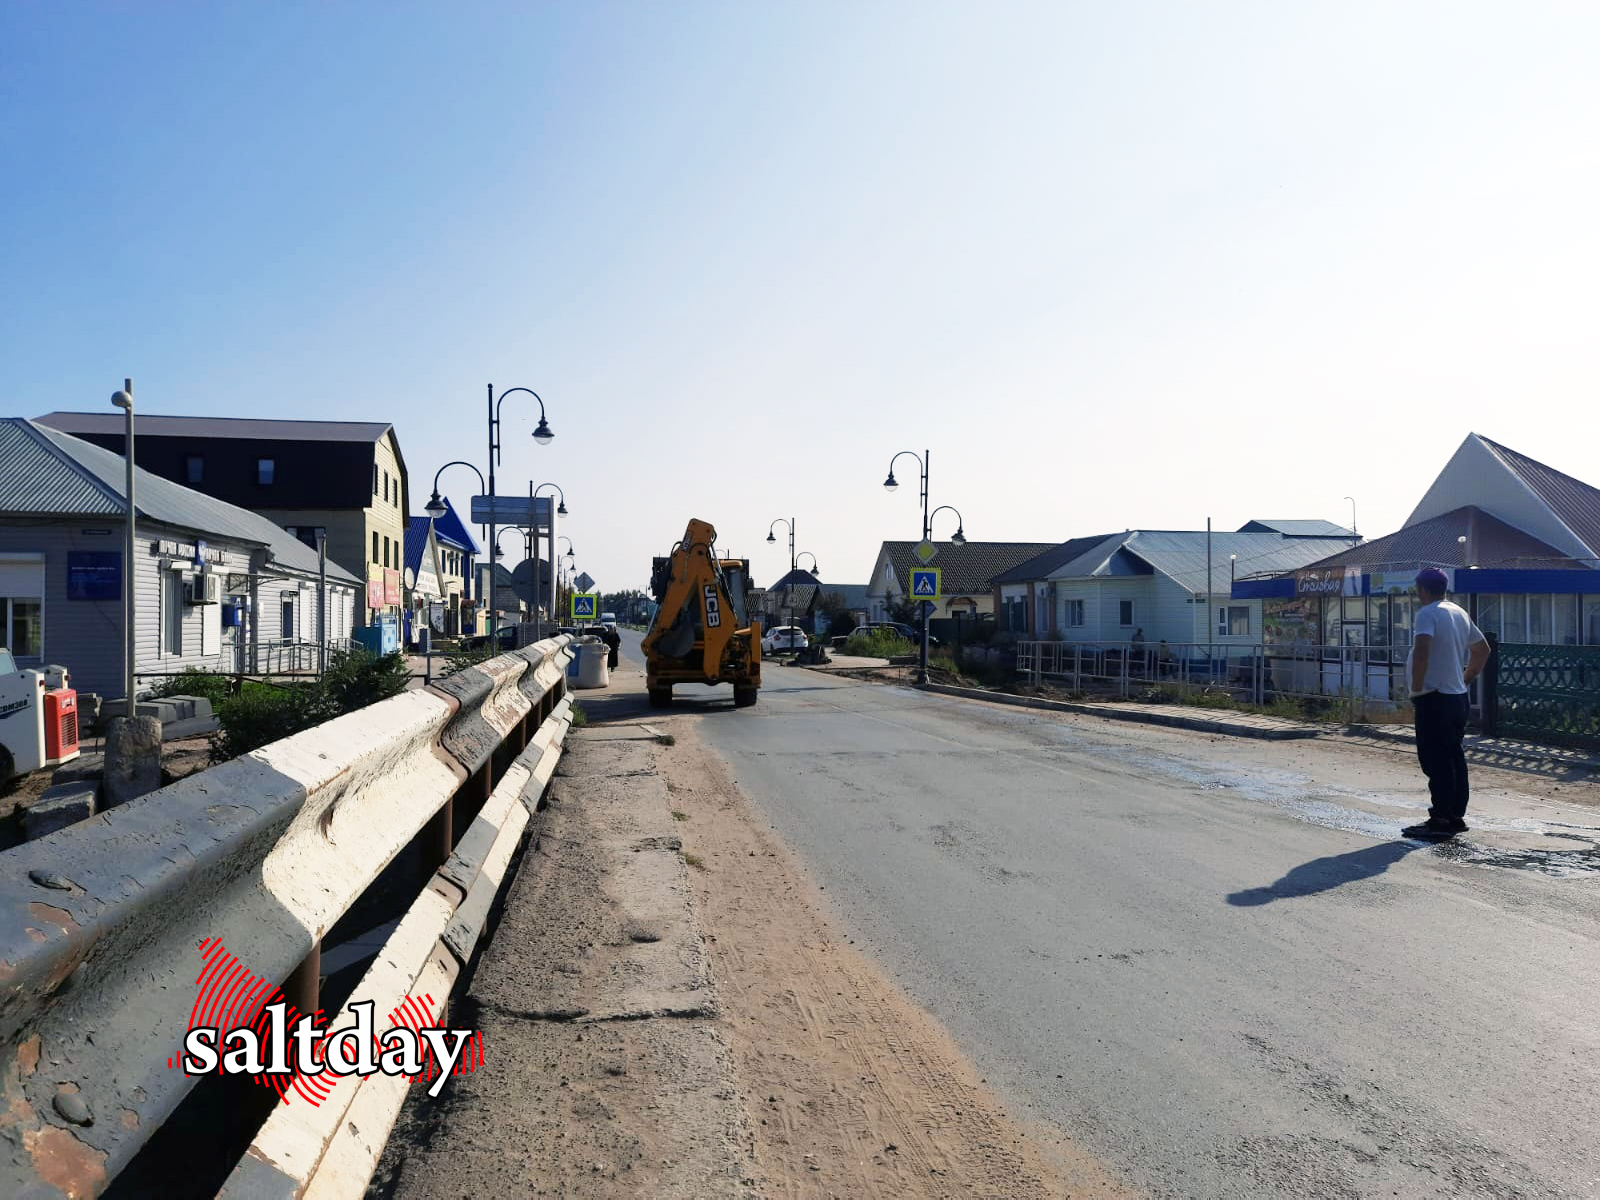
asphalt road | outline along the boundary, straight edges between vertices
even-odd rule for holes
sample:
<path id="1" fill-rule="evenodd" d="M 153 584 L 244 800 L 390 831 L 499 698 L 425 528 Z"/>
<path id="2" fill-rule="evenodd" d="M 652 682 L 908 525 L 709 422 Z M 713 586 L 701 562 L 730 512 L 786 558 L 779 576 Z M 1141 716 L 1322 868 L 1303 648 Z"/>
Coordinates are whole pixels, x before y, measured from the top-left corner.
<path id="1" fill-rule="evenodd" d="M 808 862 L 853 936 L 954 1034 L 987 1077 L 1024 1114 L 1054 1125 L 1156 1196 L 1592 1196 L 1600 1194 L 1600 809 L 1565 803 L 1545 778 L 1482 773 L 1465 845 L 1429 848 L 1395 839 L 1426 803 L 1420 777 L 1402 754 L 1341 744 L 1252 742 L 990 706 L 768 665 L 758 707 L 734 711 L 728 689 L 683 689 L 678 707 L 702 711 L 701 731 L 790 846 Z"/>

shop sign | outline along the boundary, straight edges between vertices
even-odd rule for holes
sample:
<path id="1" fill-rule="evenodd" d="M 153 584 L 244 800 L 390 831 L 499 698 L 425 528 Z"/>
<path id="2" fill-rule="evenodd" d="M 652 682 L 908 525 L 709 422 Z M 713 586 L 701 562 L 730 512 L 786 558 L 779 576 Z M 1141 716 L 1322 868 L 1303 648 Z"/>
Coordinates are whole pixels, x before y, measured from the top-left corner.
<path id="1" fill-rule="evenodd" d="M 398 570 L 391 568 L 385 568 L 383 580 L 383 604 L 388 605 L 397 605 L 401 603 L 401 576 Z"/>
<path id="2" fill-rule="evenodd" d="M 150 554 L 189 560 L 198 565 L 206 563 L 223 563 L 225 555 L 223 550 L 209 547 L 203 539 L 195 543 L 190 543 L 163 539 L 150 542 Z"/>
<path id="3" fill-rule="evenodd" d="M 366 598 L 367 608 L 378 609 L 385 607 L 384 593 L 385 595 L 384 583 L 382 579 L 370 579 L 366 580 Z"/>
<path id="4" fill-rule="evenodd" d="M 121 599 L 122 555 L 116 551 L 67 551 L 67 596 L 68 600 L 111 601 Z"/>
<path id="5" fill-rule="evenodd" d="M 1303 596 L 1363 596 L 1361 567 L 1352 567 L 1297 571 L 1295 575 L 1296 581 L 1296 594 Z"/>

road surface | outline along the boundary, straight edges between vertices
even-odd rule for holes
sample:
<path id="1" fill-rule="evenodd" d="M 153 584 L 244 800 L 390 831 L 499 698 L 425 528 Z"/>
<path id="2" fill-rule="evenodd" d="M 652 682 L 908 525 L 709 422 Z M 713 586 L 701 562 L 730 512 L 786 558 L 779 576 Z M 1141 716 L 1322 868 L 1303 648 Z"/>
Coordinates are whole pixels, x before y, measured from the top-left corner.
<path id="1" fill-rule="evenodd" d="M 1600 1094 L 1600 816 L 1593 784 L 1481 770 L 1466 844 L 1434 848 L 1395 839 L 1426 805 L 1420 775 L 1406 754 L 1326 741 L 1265 743 L 1008 709 L 768 664 L 758 707 L 734 711 L 728 689 L 680 689 L 679 709 L 701 712 L 700 731 L 825 888 L 843 922 L 915 1000 L 937 1017 L 1021 1113 L 1054 1125 L 1151 1194 L 1177 1196 L 1600 1195 L 1595 1097 Z M 636 658 L 638 634 L 625 634 L 624 653 Z"/>

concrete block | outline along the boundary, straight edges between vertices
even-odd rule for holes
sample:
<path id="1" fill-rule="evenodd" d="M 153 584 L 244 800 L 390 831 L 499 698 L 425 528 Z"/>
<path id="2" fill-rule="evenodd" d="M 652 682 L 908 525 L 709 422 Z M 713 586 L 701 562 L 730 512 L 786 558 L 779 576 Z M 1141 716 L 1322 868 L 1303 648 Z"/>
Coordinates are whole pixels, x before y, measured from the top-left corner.
<path id="1" fill-rule="evenodd" d="M 24 840 L 31 841 L 94 815 L 98 783 L 92 780 L 75 780 L 48 788 L 22 815 L 21 821 Z"/>
<path id="2" fill-rule="evenodd" d="M 104 755 L 98 752 L 81 752 L 79 757 L 55 769 L 51 778 L 52 786 L 87 780 L 95 781 L 96 785 L 104 772 Z"/>
<path id="3" fill-rule="evenodd" d="M 111 808 L 144 795 L 161 787 L 161 757 L 162 725 L 155 717 L 141 716 L 113 719 L 106 738 L 104 771 L 101 800 L 103 808 Z"/>

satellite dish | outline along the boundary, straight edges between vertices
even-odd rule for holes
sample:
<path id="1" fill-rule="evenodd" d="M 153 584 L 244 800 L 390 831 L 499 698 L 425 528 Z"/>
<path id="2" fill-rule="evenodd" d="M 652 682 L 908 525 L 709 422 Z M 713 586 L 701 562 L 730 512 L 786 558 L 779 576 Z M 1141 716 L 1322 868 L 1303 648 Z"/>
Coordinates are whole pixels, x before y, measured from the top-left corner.
<path id="1" fill-rule="evenodd" d="M 416 585 L 416 572 L 409 566 L 404 569 L 403 579 L 404 585 L 407 589 L 415 589 Z"/>

